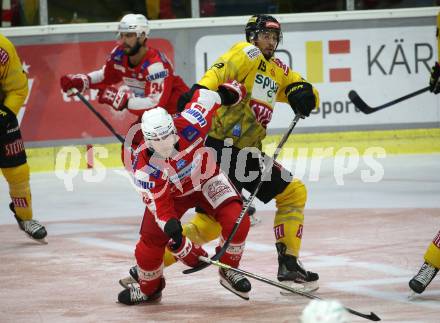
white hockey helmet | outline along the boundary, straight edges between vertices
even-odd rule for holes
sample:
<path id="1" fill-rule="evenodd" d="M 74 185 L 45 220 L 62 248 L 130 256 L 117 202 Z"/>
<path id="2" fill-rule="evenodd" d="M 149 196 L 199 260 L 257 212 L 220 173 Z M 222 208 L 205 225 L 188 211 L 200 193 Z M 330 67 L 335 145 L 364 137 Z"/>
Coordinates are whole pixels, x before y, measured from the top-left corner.
<path id="1" fill-rule="evenodd" d="M 172 116 L 162 107 L 158 107 L 153 109 L 145 111 L 142 116 L 141 123 L 141 129 L 148 147 L 157 152 L 162 156 L 167 158 L 171 156 L 174 146 L 178 139 L 177 133 Z"/>
<path id="2" fill-rule="evenodd" d="M 348 323 L 350 322 L 347 311 L 344 307 L 339 301 L 335 300 L 312 300 L 305 308 L 302 313 L 301 319 L 301 323 Z"/>
<path id="3" fill-rule="evenodd" d="M 136 33 L 137 37 L 139 37 L 144 33 L 147 38 L 150 31 L 149 23 L 147 19 L 144 15 L 140 14 L 128 14 L 123 17 L 119 23 L 118 28 L 118 34 L 125 33 Z"/>

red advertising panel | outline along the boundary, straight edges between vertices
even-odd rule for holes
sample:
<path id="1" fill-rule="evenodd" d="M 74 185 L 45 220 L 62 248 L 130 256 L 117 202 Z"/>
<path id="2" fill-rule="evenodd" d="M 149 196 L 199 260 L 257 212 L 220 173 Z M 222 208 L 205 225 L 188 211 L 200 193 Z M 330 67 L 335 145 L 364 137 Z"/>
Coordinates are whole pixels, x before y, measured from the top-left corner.
<path id="1" fill-rule="evenodd" d="M 24 112 L 21 123 L 22 134 L 26 142 L 85 139 L 89 138 L 108 137 L 112 135 L 86 106 L 75 97 L 67 97 L 60 89 L 60 77 L 65 74 L 87 73 L 101 68 L 104 64 L 111 51 L 116 45 L 115 41 L 107 41 L 105 42 L 88 42 L 40 45 L 17 46 L 17 50 L 22 60 L 24 70 L 28 73 L 30 89 L 28 98 L 24 106 Z M 130 124 L 137 119 L 127 111 L 118 112 L 109 107 L 98 103 L 95 91 L 87 92 L 86 97 L 96 109 L 107 119 L 117 132 L 124 136 Z M 174 63 L 174 50 L 172 44 L 166 39 L 150 39 L 147 44 L 164 52 L 170 60 Z"/>

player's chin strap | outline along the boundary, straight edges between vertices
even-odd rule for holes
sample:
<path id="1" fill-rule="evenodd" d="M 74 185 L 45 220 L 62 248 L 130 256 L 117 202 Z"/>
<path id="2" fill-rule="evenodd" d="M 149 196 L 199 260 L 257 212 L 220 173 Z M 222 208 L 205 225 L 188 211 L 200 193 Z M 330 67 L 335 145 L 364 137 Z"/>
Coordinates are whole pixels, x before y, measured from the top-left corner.
<path id="1" fill-rule="evenodd" d="M 211 259 L 201 256 L 199 256 L 199 260 L 209 265 L 211 264 L 224 269 L 233 271 L 243 275 L 257 280 L 279 288 L 290 292 L 296 294 L 306 297 L 310 299 L 317 299 L 322 300 L 321 298 L 315 295 L 305 292 L 275 281 L 266 278 L 237 268 L 232 267 L 228 265 L 215 260 Z M 352 314 L 372 321 L 382 321 L 375 313 L 365 314 L 354 310 L 348 307 L 344 307 L 348 312 Z"/>
<path id="2" fill-rule="evenodd" d="M 271 171 L 273 162 L 276 160 L 281 151 L 281 149 L 287 140 L 289 136 L 302 116 L 297 114 L 293 120 L 290 126 L 287 131 L 282 138 L 274 152 L 272 159 L 269 159 L 267 163 L 264 163 L 264 169 L 261 176 L 260 181 L 254 191 L 250 196 L 248 200 L 244 205 L 240 214 L 237 219 L 231 232 L 229 236 L 224 243 L 222 248 L 210 259 L 214 261 L 218 261 L 223 255 L 226 251 L 231 241 L 235 235 L 246 213 L 260 189 L 267 176 Z M 206 262 L 197 267 L 187 269 L 182 272 L 185 274 L 194 273 L 208 267 L 211 263 Z"/>

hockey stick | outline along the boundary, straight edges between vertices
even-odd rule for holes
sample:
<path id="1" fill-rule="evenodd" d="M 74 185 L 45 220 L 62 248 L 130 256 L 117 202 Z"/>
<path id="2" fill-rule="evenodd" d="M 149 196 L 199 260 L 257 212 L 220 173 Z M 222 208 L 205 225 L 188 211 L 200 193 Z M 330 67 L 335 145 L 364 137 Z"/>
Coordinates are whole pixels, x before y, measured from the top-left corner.
<path id="1" fill-rule="evenodd" d="M 370 114 L 376 112 L 393 105 L 423 93 L 429 90 L 429 86 L 421 89 L 389 102 L 379 106 L 375 107 L 371 107 L 365 103 L 365 101 L 360 97 L 356 91 L 352 90 L 347 94 L 349 98 L 355 106 L 357 108 L 361 111 L 366 114 Z"/>
<path id="2" fill-rule="evenodd" d="M 69 90 L 71 91 L 89 108 L 107 128 L 123 145 L 124 143 L 124 138 L 119 134 L 115 131 L 115 130 L 105 118 L 93 107 L 90 103 L 77 89 L 73 88 Z"/>
<path id="3" fill-rule="evenodd" d="M 240 214 L 237 219 L 231 232 L 219 252 L 214 255 L 211 260 L 215 261 L 220 259 L 226 251 L 231 241 L 235 235 L 237 231 L 239 226 L 243 219 L 246 213 L 260 189 L 264 181 L 266 176 L 270 173 L 271 169 L 271 163 L 265 166 L 260 181 L 254 191 L 250 196 L 248 200 L 244 205 Z M 284 135 L 278 145 L 270 162 L 273 163 L 277 158 L 281 151 L 281 149 L 285 143 L 301 117 L 300 115 L 296 115 L 291 124 L 288 130 Z M 196 272 L 201 270 L 209 266 L 210 264 L 205 262 L 197 267 L 187 269 L 183 271 L 184 274 L 188 274 Z"/>
<path id="4" fill-rule="evenodd" d="M 252 273 L 236 268 L 230 266 L 226 264 L 222 263 L 217 260 L 213 260 L 203 256 L 199 256 L 199 260 L 205 263 L 214 265 L 220 268 L 227 270 L 231 270 L 235 272 L 239 273 L 243 275 L 268 284 L 290 292 L 306 297 L 310 299 L 315 299 L 324 300 L 317 296 L 291 287 L 286 285 Z M 364 314 L 347 307 L 344 308 L 351 314 L 373 321 L 382 321 L 375 313 L 371 312 L 368 314 Z"/>

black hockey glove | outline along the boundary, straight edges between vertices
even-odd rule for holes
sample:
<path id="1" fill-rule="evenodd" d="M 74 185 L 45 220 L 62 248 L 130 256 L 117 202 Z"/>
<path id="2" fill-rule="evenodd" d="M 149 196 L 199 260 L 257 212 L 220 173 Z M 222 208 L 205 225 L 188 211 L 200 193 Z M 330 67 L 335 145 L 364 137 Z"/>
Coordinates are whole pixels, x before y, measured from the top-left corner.
<path id="1" fill-rule="evenodd" d="M 286 88 L 285 93 L 291 107 L 295 113 L 300 115 L 304 118 L 309 116 L 311 111 L 315 108 L 316 100 L 312 85 L 306 82 L 296 82 L 291 84 Z"/>
<path id="2" fill-rule="evenodd" d="M 429 84 L 429 90 L 435 94 L 436 94 L 440 93 L 440 66 L 438 62 L 437 61 L 433 67 L 432 67 L 430 79 Z"/>
<path id="3" fill-rule="evenodd" d="M 207 87 L 200 85 L 196 83 L 196 84 L 193 85 L 190 90 L 182 94 L 179 98 L 177 104 L 177 110 L 178 112 L 182 112 L 184 110 L 187 103 L 190 102 L 193 96 L 195 91 L 198 89 L 207 89 Z"/>
<path id="4" fill-rule="evenodd" d="M 169 248 L 172 250 L 178 250 L 181 245 L 183 240 L 183 236 L 182 234 L 183 230 L 181 224 L 179 220 L 175 218 L 171 218 L 171 219 L 167 221 L 164 227 L 164 231 L 173 241 L 173 243 L 169 244 Z"/>

